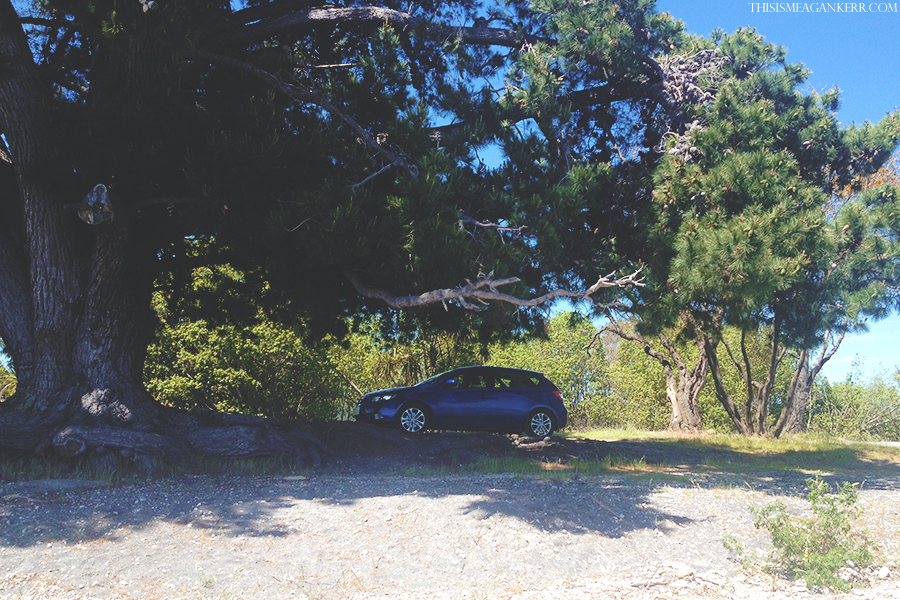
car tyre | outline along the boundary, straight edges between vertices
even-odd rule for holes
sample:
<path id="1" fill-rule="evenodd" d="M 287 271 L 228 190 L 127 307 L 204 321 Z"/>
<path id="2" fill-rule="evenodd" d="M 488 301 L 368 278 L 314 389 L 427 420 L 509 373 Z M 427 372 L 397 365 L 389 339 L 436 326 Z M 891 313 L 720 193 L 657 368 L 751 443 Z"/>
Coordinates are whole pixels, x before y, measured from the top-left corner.
<path id="1" fill-rule="evenodd" d="M 529 436 L 543 438 L 551 435 L 554 429 L 554 422 L 553 417 L 547 410 L 539 409 L 530 414 L 526 422 L 526 431 Z"/>
<path id="2" fill-rule="evenodd" d="M 402 432 L 409 433 L 419 433 L 427 429 L 429 425 L 429 416 L 426 408 L 419 404 L 412 404 L 403 407 L 398 414 L 397 425 Z"/>

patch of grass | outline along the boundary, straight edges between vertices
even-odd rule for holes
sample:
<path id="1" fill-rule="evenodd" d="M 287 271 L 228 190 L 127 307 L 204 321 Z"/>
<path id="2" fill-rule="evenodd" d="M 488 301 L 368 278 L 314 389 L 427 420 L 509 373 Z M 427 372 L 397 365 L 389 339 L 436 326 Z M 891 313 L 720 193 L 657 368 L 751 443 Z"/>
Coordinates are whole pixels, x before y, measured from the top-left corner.
<path id="1" fill-rule="evenodd" d="M 263 476 L 308 476 L 312 470 L 299 461 L 280 456 L 268 457 L 253 457 L 231 458 L 206 457 L 200 456 L 189 465 L 183 468 L 185 474 L 206 475 Z"/>
<path id="2" fill-rule="evenodd" d="M 550 462 L 542 460 L 532 460 L 515 457 L 483 458 L 470 465 L 467 470 L 479 473 L 509 473 L 519 475 L 530 475 L 558 479 L 575 478 L 582 475 L 598 475 L 622 472 L 631 472 L 636 473 L 648 471 L 646 462 L 643 458 L 636 460 L 611 456 L 606 456 L 596 461 L 584 460 L 560 461 Z"/>
<path id="3" fill-rule="evenodd" d="M 644 458 L 632 459 L 613 456 L 606 456 L 596 460 L 546 461 L 507 456 L 505 457 L 484 457 L 473 462 L 456 466 L 421 466 L 405 468 L 397 472 L 396 475 L 414 477 L 437 477 L 451 475 L 496 474 L 509 474 L 517 476 L 530 476 L 556 480 L 575 479 L 581 476 L 590 476 L 615 474 L 658 475 L 658 470 L 647 463 Z"/>
<path id="4" fill-rule="evenodd" d="M 119 473 L 117 464 L 98 465 L 84 461 L 69 461 L 53 456 L 15 455 L 0 455 L 0 481 L 18 481 L 38 479 L 88 479 L 111 482 L 120 480 L 123 475 Z"/>
<path id="5" fill-rule="evenodd" d="M 656 456 L 672 456 L 674 460 L 691 450 L 699 462 L 696 466 L 704 470 L 738 474 L 750 471 L 793 471 L 806 474 L 819 472 L 853 474 L 857 476 L 887 468 L 900 469 L 900 448 L 864 442 L 853 442 L 816 435 L 806 434 L 775 439 L 767 437 L 716 433 L 687 434 L 663 432 L 635 432 L 627 430 L 593 430 L 567 434 L 566 438 L 629 442 L 638 445 L 647 444 L 647 453 Z M 658 460 L 655 468 L 666 468 Z"/>
<path id="6" fill-rule="evenodd" d="M 679 435 L 671 432 L 633 429 L 594 428 L 585 430 L 565 430 L 557 433 L 558 435 L 568 438 L 579 438 L 610 441 L 623 440 L 652 439 L 663 439 L 667 440 Z"/>

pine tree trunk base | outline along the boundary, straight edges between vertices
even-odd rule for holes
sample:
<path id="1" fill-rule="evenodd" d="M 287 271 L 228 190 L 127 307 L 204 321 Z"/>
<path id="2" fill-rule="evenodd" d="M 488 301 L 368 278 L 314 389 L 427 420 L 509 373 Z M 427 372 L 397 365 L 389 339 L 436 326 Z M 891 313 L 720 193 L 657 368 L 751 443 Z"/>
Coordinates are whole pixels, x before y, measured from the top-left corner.
<path id="1" fill-rule="evenodd" d="M 307 427 L 265 418 L 214 412 L 200 414 L 158 406 L 155 420 L 141 422 L 141 427 L 100 423 L 86 423 L 80 419 L 61 425 L 54 419 L 43 418 L 25 413 L 11 406 L 0 405 L 0 450 L 57 457 L 67 461 L 86 461 L 95 467 L 131 471 L 146 475 L 155 475 L 164 467 L 189 467 L 201 458 L 226 460 L 255 457 L 278 457 L 313 469 L 320 464 L 324 447 Z"/>

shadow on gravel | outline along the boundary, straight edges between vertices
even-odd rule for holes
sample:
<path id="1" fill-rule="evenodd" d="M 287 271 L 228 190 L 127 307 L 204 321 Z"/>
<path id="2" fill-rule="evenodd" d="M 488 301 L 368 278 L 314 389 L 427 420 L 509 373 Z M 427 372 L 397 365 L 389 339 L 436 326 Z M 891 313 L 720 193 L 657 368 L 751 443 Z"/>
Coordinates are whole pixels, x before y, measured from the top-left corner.
<path id="1" fill-rule="evenodd" d="M 656 486 L 651 482 L 622 476 L 556 480 L 500 474 L 426 477 L 358 476 L 267 477 L 263 478 L 191 477 L 118 487 L 41 492 L 39 486 L 31 486 L 28 492 L 17 484 L 0 485 L 0 546 L 25 548 L 57 543 L 93 545 L 114 542 L 126 536 L 160 535 L 158 528 L 151 534 L 149 526 L 162 523 L 176 527 L 168 543 L 176 543 L 179 528 L 201 529 L 218 536 L 279 537 L 297 534 L 315 524 L 311 521 L 327 506 L 348 509 L 341 521 L 349 533 L 362 527 L 392 529 L 403 515 L 423 510 L 448 521 L 441 526 L 426 519 L 417 525 L 426 536 L 433 527 L 453 527 L 463 521 L 481 521 L 496 516 L 512 517 L 540 532 L 566 531 L 572 534 L 597 534 L 614 539 L 634 530 L 654 528 L 664 532 L 691 520 L 650 506 L 649 498 Z M 440 507 L 423 508 L 432 500 L 446 500 Z"/>
<path id="2" fill-rule="evenodd" d="M 390 530 L 397 517 L 418 511 L 429 498 L 449 500 L 439 508 L 450 511 L 445 527 L 452 527 L 462 519 L 488 519 L 496 515 L 514 518 L 540 532 L 562 531 L 618 537 L 635 530 L 654 529 L 664 532 L 691 523 L 683 511 L 651 501 L 661 484 L 676 486 L 745 488 L 802 496 L 806 494 L 805 480 L 824 465 L 841 465 L 841 472 L 823 476 L 836 483 L 847 480 L 861 483 L 864 489 L 900 489 L 900 466 L 889 460 L 871 460 L 866 454 L 843 448 L 807 455 L 797 451 L 762 458 L 723 447 L 696 448 L 681 440 L 604 441 L 554 438 L 540 440 L 481 433 L 429 433 L 417 436 L 351 423 L 331 423 L 318 428 L 323 450 L 322 465 L 307 477 L 262 477 L 188 476 L 133 485 L 103 487 L 95 482 L 69 483 L 40 482 L 0 483 L 0 547 L 28 547 L 60 541 L 70 544 L 100 544 L 127 536 L 144 536 L 152 524 L 170 525 L 170 538 L 181 528 L 201 529 L 218 536 L 288 536 L 314 526 L 315 514 L 329 506 L 347 508 L 341 516 L 354 532 L 363 518 L 358 510 L 364 503 L 372 525 Z M 561 471 L 521 476 L 472 474 L 472 465 L 503 458 L 524 459 Z M 586 464 L 602 462 L 609 457 L 642 462 L 636 476 L 613 471 L 585 476 Z M 415 524 L 425 532 L 435 525 L 426 521 Z"/>
<path id="3" fill-rule="evenodd" d="M 754 489 L 806 494 L 806 479 L 820 473 L 823 478 L 835 482 L 851 481 L 869 489 L 900 489 L 900 456 L 878 458 L 856 448 L 842 447 L 821 451 L 792 450 L 762 455 L 706 442 L 700 448 L 688 439 L 659 439 L 606 441 L 555 436 L 544 440 L 497 434 L 480 433 L 434 432 L 411 436 L 393 430 L 352 423 L 329 423 L 320 434 L 329 456 L 322 466 L 324 472 L 342 474 L 416 474 L 420 472 L 452 473 L 465 472 L 486 459 L 516 458 L 545 465 L 549 469 L 567 470 L 573 474 L 602 472 L 604 462 L 614 466 L 604 471 L 614 476 L 628 470 L 628 463 L 640 463 L 631 473 L 650 477 L 670 477 L 670 481 L 705 487 L 738 486 L 750 485 Z"/>

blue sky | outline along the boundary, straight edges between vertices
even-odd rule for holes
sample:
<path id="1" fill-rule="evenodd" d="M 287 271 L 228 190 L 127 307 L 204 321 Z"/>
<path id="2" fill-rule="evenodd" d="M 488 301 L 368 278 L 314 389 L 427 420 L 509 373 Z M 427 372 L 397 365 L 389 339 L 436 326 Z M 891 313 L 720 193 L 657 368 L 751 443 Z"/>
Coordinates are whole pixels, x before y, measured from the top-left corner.
<path id="1" fill-rule="evenodd" d="M 900 105 L 900 1 L 882 2 L 747 2 L 743 0 L 658 0 L 657 8 L 684 21 L 689 32 L 706 35 L 719 27 L 729 33 L 740 27 L 753 27 L 769 41 L 784 46 L 788 51 L 788 62 L 802 63 L 811 71 L 809 89 L 821 92 L 838 86 L 843 93 L 838 118 L 845 125 L 877 120 Z M 869 333 L 846 337 L 839 351 L 821 372 L 832 381 L 843 380 L 856 363 L 864 375 L 893 371 L 900 363 L 900 352 L 896 350 L 900 337 L 900 316 L 895 315 L 869 326 Z"/>

